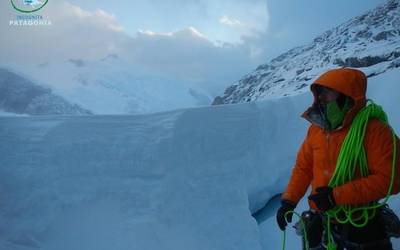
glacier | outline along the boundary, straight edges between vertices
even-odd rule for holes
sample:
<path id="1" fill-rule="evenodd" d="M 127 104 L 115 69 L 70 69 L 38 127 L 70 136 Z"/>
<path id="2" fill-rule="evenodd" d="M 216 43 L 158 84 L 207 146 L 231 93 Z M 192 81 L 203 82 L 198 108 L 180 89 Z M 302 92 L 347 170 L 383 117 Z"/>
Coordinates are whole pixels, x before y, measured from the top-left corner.
<path id="1" fill-rule="evenodd" d="M 237 250 L 269 250 L 281 249 L 283 235 L 275 223 L 276 198 L 285 189 L 298 148 L 305 135 L 308 123 L 299 117 L 312 100 L 310 92 L 277 99 L 250 103 L 181 109 L 144 115 L 47 116 L 20 116 L 0 115 L 0 224 L 0 249 L 16 250 L 40 249 L 45 250 L 157 250 L 161 249 L 170 250 Z M 396 132 L 400 133 L 400 119 L 398 109 L 400 71 L 396 69 L 369 79 L 368 96 L 385 109 Z M 299 249 L 300 240 L 289 228 L 287 249 Z M 396 196 L 389 201 L 395 210 L 400 215 L 400 198 Z M 264 209 L 265 217 L 259 222 L 251 215 Z M 306 209 L 305 198 L 296 210 Z M 400 240 L 394 240 L 395 249 L 400 248 Z"/>
<path id="2" fill-rule="evenodd" d="M 16 79 L 15 84 L 22 85 L 20 78 L 43 88 L 49 89 L 54 94 L 69 102 L 98 115 L 123 114 L 141 114 L 158 112 L 190 107 L 198 107 L 210 104 L 210 98 L 206 92 L 197 86 L 174 78 L 155 73 L 133 64 L 115 54 L 112 54 L 98 60 L 71 59 L 64 61 L 57 60 L 36 65 L 18 65 L 12 64 L 0 65 L 0 70 L 12 72 Z M 11 84 L 10 89 L 16 93 L 20 89 L 14 86 L 14 91 Z M 76 114 L 71 112 L 59 112 L 56 114 Z M 2 74 L 0 78 L 6 82 L 7 78 Z M 48 112 L 49 115 L 55 112 Z"/>

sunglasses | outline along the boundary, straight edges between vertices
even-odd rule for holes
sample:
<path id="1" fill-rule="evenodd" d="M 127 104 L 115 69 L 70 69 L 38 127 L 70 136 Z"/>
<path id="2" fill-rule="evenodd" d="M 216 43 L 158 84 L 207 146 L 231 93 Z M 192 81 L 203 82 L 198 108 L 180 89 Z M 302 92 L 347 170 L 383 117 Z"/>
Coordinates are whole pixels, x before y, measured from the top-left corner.
<path id="1" fill-rule="evenodd" d="M 320 86 L 322 85 L 315 85 L 315 88 L 314 89 L 317 95 L 326 94 L 334 94 L 339 93 L 339 92 L 335 90 L 328 87 Z"/>

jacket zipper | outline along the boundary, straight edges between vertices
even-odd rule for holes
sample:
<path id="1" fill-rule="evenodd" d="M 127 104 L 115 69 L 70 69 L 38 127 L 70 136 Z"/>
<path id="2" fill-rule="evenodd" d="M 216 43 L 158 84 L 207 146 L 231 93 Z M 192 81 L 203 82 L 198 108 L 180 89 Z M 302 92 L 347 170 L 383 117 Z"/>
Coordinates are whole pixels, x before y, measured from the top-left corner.
<path id="1" fill-rule="evenodd" d="M 329 168 L 327 169 L 326 170 L 330 172 L 332 168 L 332 164 L 330 148 L 330 133 L 328 132 L 324 132 L 326 133 L 327 149 L 327 157 Z"/>

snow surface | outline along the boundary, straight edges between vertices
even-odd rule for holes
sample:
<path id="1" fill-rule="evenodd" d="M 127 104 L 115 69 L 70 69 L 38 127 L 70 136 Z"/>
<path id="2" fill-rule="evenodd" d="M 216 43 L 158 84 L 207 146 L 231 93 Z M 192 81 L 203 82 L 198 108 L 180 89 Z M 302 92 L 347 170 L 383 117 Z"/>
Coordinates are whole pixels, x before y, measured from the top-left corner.
<path id="1" fill-rule="evenodd" d="M 209 104 L 211 99 L 204 91 L 193 85 L 174 79 L 148 72 L 133 65 L 115 55 L 110 55 L 100 60 L 89 61 L 80 59 L 72 59 L 62 62 L 58 62 L 46 63 L 34 66 L 10 65 L 0 65 L 0 66 L 31 80 L 39 85 L 52 89 L 53 93 L 63 97 L 70 102 L 89 110 L 95 114 L 138 114 L 151 113 L 189 107 L 195 107 Z"/>
<path id="2" fill-rule="evenodd" d="M 299 117 L 312 100 L 311 94 L 305 94 L 261 102 L 185 109 L 147 115 L 123 116 L 106 116 L 0 117 L 0 229 L 0 249 L 15 250 L 39 249 L 46 250 L 160 250 L 215 250 L 263 250 L 281 249 L 283 234 L 275 224 L 276 196 L 283 191 L 287 183 L 298 148 L 305 135 L 308 123 Z M 400 76 L 400 70 L 393 70 L 370 79 L 369 96 L 385 107 L 395 131 L 400 132 L 400 117 L 396 107 L 400 94 L 397 82 Z M 299 238 L 289 229 L 287 249 L 300 249 Z M 258 225 L 252 215 L 274 197 L 266 206 L 263 221 Z M 400 198 L 396 197 L 391 200 L 396 211 L 400 215 Z M 306 209 L 303 199 L 298 211 Z M 395 241 L 395 247 L 400 248 L 399 241 Z"/>
<path id="3" fill-rule="evenodd" d="M 7 112 L 0 110 L 0 116 L 28 116 L 26 115 L 19 114 Z"/>

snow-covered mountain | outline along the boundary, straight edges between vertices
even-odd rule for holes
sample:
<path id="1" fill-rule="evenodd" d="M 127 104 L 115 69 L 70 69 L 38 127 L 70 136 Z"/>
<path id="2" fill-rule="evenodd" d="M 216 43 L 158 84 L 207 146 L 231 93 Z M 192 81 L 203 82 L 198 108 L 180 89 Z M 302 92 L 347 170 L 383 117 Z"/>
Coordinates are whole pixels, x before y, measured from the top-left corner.
<path id="1" fill-rule="evenodd" d="M 126 116 L 110 116 L 0 117 L 0 229 L 0 250 L 7 250 L 185 250 L 271 250 L 282 249 L 282 234 L 275 222 L 276 203 L 273 199 L 285 189 L 297 151 L 306 133 L 308 123 L 299 116 L 313 100 L 310 92 L 305 94 L 258 102 L 184 109 L 154 114 Z M 383 106 L 395 131 L 400 133 L 400 122 L 398 108 L 400 71 L 393 70 L 371 78 L 368 88 L 368 97 Z M 288 233 L 287 250 L 300 250 L 300 238 L 294 234 L 294 230 L 289 226 Z M 400 194 L 390 200 L 392 208 L 400 215 Z M 267 204 L 263 218 L 257 222 L 251 215 Z M 305 198 L 295 211 L 300 212 L 306 208 Z M 394 243 L 394 249 L 400 249 L 400 242 L 398 238 Z"/>
<path id="2" fill-rule="evenodd" d="M 89 110 L 95 114 L 134 114 L 155 112 L 187 107 L 191 107 L 210 104 L 211 98 L 201 90 L 194 86 L 190 86 L 177 80 L 168 78 L 152 73 L 147 72 L 125 61 L 118 56 L 114 54 L 99 60 L 88 61 L 81 59 L 70 59 L 66 61 L 58 62 L 43 63 L 34 67 L 15 68 L 33 81 L 49 88 L 58 95 Z"/>
<path id="3" fill-rule="evenodd" d="M 35 115 L 86 115 L 92 113 L 88 110 L 83 108 L 76 104 L 72 104 L 59 95 L 55 94 L 51 89 L 40 86 L 34 83 L 28 79 L 6 69 L 0 68 L 0 111 L 2 111 L 2 115 L 9 113 Z"/>
<path id="4" fill-rule="evenodd" d="M 327 31 L 313 40 L 310 44 L 294 48 L 272 60 L 268 63 L 260 66 L 254 71 L 245 76 L 237 83 L 227 88 L 223 96 L 218 96 L 214 99 L 213 104 L 238 103 L 274 98 L 302 93 L 308 90 L 307 86 L 320 74 L 330 68 L 345 67 L 361 68 L 369 77 L 400 67 L 400 0 L 390 0 L 368 12 Z"/>

